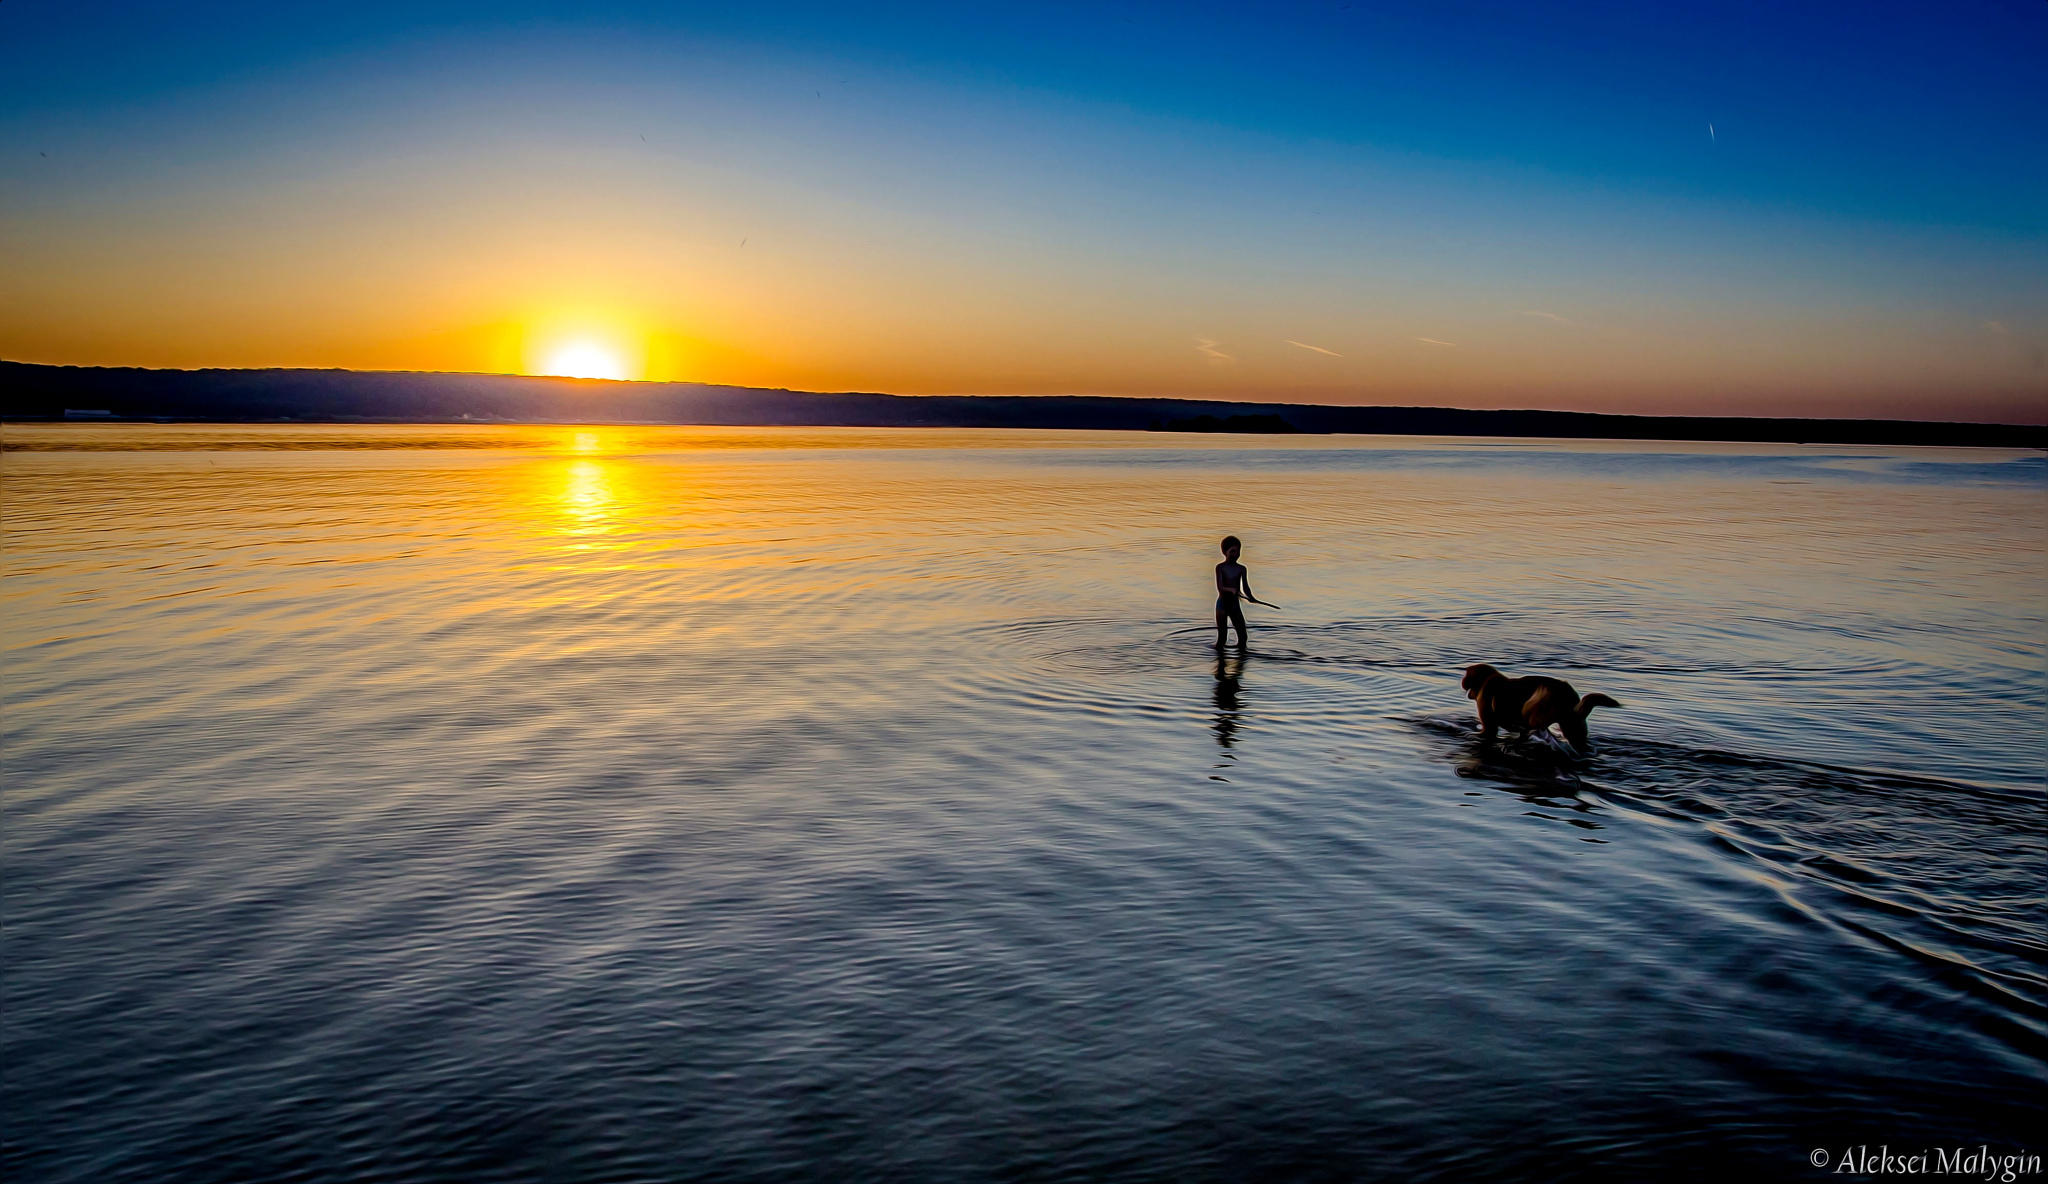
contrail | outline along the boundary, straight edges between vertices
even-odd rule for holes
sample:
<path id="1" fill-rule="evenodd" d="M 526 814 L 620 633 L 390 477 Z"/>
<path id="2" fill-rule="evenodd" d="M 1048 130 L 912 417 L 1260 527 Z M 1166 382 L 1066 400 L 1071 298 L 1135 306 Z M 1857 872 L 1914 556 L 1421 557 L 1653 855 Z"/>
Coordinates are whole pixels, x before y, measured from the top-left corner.
<path id="1" fill-rule="evenodd" d="M 1525 310 L 1522 315 L 1546 319 L 1562 325 L 1575 326 L 1576 322 L 1557 314 L 1545 311 L 1535 310 Z"/>
<path id="2" fill-rule="evenodd" d="M 1708 128 L 1709 126 L 1710 141 L 1717 144 L 1717 140 L 1713 123 L 1709 121 Z"/>
<path id="3" fill-rule="evenodd" d="M 1197 339 L 1196 348 L 1201 353 L 1213 364 L 1219 364 L 1234 361 L 1233 357 L 1216 348 L 1219 343 L 1212 339 Z"/>
<path id="4" fill-rule="evenodd" d="M 1417 337 L 1418 342 L 1441 346 L 1456 348 L 1456 344 L 1446 341 L 1424 337 Z"/>
<path id="5" fill-rule="evenodd" d="M 1282 339 L 1288 344 L 1307 350 L 1334 357 L 1343 357 L 1339 353 L 1322 347 L 1289 339 Z"/>

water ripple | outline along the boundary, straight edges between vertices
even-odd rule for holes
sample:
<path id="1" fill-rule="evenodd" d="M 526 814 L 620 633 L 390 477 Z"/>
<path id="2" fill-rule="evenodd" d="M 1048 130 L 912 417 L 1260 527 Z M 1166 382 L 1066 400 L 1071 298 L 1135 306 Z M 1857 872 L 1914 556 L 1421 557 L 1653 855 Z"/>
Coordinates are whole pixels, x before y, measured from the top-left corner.
<path id="1" fill-rule="evenodd" d="M 28 438 L 9 426 L 4 483 L 5 808 L 0 1170 L 11 1180 L 1069 1178 L 1777 1178 L 1803 1171 L 1811 1147 L 1859 1143 L 2024 1146 L 2048 1072 L 2042 832 L 2043 465 L 2023 454 L 1321 440 L 1250 449 L 1116 436 L 648 429 L 144 428 Z M 1480 743 L 1457 678 L 1471 661 L 1563 676 L 1626 704 L 1595 715 L 1590 760 L 1530 739 Z M 1261 594 L 1248 651 L 1211 646 L 1207 568 L 1220 531 L 1242 534 Z"/>

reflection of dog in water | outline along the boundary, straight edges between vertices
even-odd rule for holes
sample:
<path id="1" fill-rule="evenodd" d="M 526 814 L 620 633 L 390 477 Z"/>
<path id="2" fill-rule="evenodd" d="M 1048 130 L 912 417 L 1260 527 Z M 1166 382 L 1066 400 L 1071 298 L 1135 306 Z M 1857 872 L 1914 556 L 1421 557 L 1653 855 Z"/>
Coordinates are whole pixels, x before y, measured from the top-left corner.
<path id="1" fill-rule="evenodd" d="M 1484 739 L 1493 740 L 1497 729 L 1543 734 L 1555 723 L 1576 753 L 1583 755 L 1591 751 L 1586 718 L 1595 707 L 1619 708 L 1618 701 L 1599 693 L 1582 697 L 1564 680 L 1541 676 L 1508 678 L 1491 665 L 1481 664 L 1467 667 L 1462 682 L 1466 695 L 1475 701 Z"/>

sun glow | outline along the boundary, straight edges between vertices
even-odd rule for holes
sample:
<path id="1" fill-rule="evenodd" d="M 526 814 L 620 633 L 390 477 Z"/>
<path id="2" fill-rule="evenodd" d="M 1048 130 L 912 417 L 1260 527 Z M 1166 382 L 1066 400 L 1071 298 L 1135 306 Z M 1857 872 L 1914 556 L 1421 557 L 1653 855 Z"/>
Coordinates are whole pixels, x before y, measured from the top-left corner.
<path id="1" fill-rule="evenodd" d="M 566 377 L 622 381 L 628 377 L 624 360 L 614 351 L 593 341 L 584 340 L 565 343 L 548 354 L 544 369 L 545 374 Z"/>

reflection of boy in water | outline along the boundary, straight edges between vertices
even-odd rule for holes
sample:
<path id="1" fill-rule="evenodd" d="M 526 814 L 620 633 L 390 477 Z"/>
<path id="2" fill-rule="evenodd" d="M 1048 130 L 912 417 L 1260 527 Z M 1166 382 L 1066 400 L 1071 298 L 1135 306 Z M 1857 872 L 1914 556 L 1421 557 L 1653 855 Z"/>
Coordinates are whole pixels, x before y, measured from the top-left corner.
<path id="1" fill-rule="evenodd" d="M 1215 567 L 1218 596 L 1216 607 L 1216 647 L 1225 645 L 1227 625 L 1235 628 L 1238 646 L 1247 645 L 1246 623 L 1241 608 L 1240 597 L 1262 604 L 1248 586 L 1248 569 L 1238 561 L 1242 545 L 1237 536 L 1227 536 L 1220 543 L 1225 559 Z"/>
<path id="2" fill-rule="evenodd" d="M 1216 659 L 1214 699 L 1216 712 L 1213 728 L 1218 745 L 1227 750 L 1232 749 L 1242 713 L 1241 680 L 1247 655 L 1241 651 L 1234 653 L 1219 651 Z"/>

